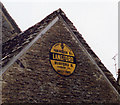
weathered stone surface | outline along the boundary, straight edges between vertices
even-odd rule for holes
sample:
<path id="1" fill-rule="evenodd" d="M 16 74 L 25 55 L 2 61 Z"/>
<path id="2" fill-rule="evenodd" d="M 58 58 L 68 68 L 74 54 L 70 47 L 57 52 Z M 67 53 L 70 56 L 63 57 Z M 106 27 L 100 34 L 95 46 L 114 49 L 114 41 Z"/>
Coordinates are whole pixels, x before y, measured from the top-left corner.
<path id="1" fill-rule="evenodd" d="M 0 3 L 1 8 L 0 6 L 0 12 L 2 15 L 2 24 L 1 22 L 2 26 L 2 43 L 3 43 L 11 39 L 17 35 L 17 34 L 21 32 L 20 28 L 18 27 L 16 23 L 9 14 L 1 2 Z"/>
<path id="2" fill-rule="evenodd" d="M 120 98 L 109 84 L 101 73 L 98 69 L 95 64 L 91 62 L 88 56 L 84 51 L 82 47 L 78 44 L 78 40 L 77 42 L 74 37 L 66 26 L 60 19 L 58 22 L 39 39 L 33 44 L 29 50 L 20 57 L 18 62 L 16 62 L 10 67 L 8 69 L 3 75 L 3 102 L 8 103 L 16 103 L 14 102 L 21 103 L 58 103 L 110 103 L 120 103 Z M 51 48 L 54 44 L 59 42 L 63 42 L 70 47 L 73 51 L 76 57 L 76 62 L 77 66 L 74 72 L 71 76 L 67 77 L 65 77 L 61 76 L 54 71 L 50 63 L 49 53 Z"/>

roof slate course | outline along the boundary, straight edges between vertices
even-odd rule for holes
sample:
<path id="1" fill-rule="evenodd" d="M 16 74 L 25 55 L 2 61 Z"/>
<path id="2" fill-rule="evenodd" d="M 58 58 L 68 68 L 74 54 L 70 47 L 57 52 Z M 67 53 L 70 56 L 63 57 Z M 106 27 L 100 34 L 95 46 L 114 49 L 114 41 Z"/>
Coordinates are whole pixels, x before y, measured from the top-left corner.
<path id="1" fill-rule="evenodd" d="M 66 16 L 64 12 L 60 9 L 59 9 L 55 11 L 49 15 L 40 22 L 31 27 L 25 31 L 17 35 L 17 36 L 10 40 L 4 43 L 3 44 L 3 53 L 2 57 L 3 65 L 2 65 L 3 67 L 7 65 L 6 64 L 10 61 L 12 57 L 16 55 L 27 45 L 37 36 L 39 32 L 45 28 L 47 24 L 48 24 L 57 16 L 62 17 L 62 18 L 66 23 L 72 31 L 74 34 L 82 44 L 87 51 L 92 57 L 95 61 L 96 63 L 103 72 L 108 79 L 111 83 L 116 89 L 120 94 L 120 88 L 113 76 L 110 72 L 104 65 L 98 57 L 92 50 L 86 42 L 82 36 L 77 30 L 73 24 Z"/>

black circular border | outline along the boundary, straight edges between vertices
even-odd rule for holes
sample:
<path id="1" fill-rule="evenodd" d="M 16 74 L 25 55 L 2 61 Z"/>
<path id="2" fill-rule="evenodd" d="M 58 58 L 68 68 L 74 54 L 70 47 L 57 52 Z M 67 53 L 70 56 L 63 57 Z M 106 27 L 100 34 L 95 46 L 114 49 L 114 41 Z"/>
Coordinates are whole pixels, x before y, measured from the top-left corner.
<path id="1" fill-rule="evenodd" d="M 54 42 L 50 49 L 49 54 L 49 61 L 54 71 L 58 74 L 63 77 L 68 77 L 72 75 L 75 71 L 77 66 L 77 61 L 76 64 L 74 71 L 69 75 L 63 75 L 57 72 L 54 68 L 50 60 L 51 60 L 50 57 L 51 50 L 53 46 L 57 43 L 62 43 L 66 44 L 70 49 L 72 47 L 69 47 L 66 43 L 62 42 L 56 42 L 55 44 Z M 74 55 L 75 59 L 76 57 L 74 51 L 71 49 L 73 51 Z"/>

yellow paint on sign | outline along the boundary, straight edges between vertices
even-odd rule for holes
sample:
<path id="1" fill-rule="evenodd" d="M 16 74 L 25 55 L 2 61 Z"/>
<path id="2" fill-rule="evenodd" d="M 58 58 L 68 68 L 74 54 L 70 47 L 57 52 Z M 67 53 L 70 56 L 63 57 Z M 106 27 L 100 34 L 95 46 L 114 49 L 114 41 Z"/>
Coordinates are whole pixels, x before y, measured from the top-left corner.
<path id="1" fill-rule="evenodd" d="M 61 75 L 66 76 L 67 76 L 71 75 L 74 71 L 76 66 L 76 61 L 75 56 L 73 52 L 69 46 L 68 46 L 64 43 L 56 43 L 56 44 L 52 46 L 52 48 L 50 52 L 50 60 L 53 67 L 55 71 Z"/>

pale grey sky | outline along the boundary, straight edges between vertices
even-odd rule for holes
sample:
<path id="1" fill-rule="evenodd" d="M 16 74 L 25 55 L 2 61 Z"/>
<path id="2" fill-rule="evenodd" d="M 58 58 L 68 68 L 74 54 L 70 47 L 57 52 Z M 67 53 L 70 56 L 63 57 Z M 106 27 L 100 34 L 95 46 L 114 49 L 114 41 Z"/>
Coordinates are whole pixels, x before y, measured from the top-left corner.
<path id="1" fill-rule="evenodd" d="M 59 8 L 60 8 L 65 12 L 67 16 L 73 23 L 78 30 L 82 35 L 89 45 L 98 56 L 106 67 L 109 69 L 116 79 L 116 74 L 113 57 L 115 55 L 118 53 L 118 4 L 117 0 L 91 0 L 73 0 L 65 1 L 61 0 L 56 2 L 55 0 L 50 1 L 48 0 L 22 0 L 1 0 L 10 14 L 11 15 L 22 30 L 23 31 L 40 21 L 48 15 Z M 117 60 L 118 60 L 117 55 L 116 59 L 116 63 L 118 63 Z"/>

